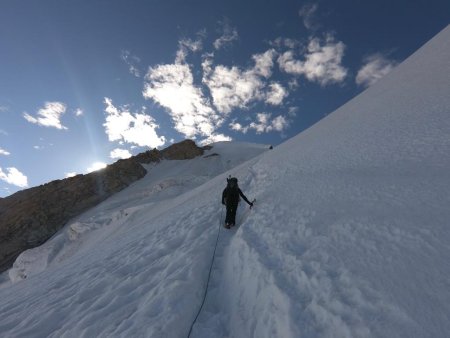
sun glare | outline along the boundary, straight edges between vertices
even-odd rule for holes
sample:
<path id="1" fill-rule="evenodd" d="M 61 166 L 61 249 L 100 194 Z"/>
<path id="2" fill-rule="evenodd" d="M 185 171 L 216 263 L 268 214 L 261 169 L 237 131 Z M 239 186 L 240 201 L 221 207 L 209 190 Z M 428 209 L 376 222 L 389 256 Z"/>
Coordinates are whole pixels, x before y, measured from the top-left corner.
<path id="1" fill-rule="evenodd" d="M 102 169 L 106 167 L 106 164 L 102 162 L 94 162 L 88 169 L 87 167 L 87 171 L 88 173 Z"/>

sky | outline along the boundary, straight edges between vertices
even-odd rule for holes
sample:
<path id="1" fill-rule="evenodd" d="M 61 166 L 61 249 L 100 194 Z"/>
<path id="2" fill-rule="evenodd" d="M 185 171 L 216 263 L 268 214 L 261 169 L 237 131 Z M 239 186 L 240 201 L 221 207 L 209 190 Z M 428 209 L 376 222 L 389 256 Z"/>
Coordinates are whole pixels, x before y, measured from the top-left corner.
<path id="1" fill-rule="evenodd" d="M 450 2 L 442 0 L 390 1 L 293 1 L 287 0 L 247 1 L 97 0 L 87 1 L 47 0 L 39 1 L 8 0 L 0 4 L 0 197 L 5 197 L 19 190 L 95 170 L 103 166 L 153 148 L 161 149 L 187 138 L 194 140 L 200 145 L 227 140 L 243 141 L 277 145 L 309 127 L 376 82 L 450 23 Z"/>

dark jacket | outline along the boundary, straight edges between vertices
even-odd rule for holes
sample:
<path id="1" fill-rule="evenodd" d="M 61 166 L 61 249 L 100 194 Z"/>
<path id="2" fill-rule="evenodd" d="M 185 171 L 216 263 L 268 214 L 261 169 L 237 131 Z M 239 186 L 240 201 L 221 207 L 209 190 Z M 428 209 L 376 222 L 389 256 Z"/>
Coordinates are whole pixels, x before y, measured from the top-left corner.
<path id="1" fill-rule="evenodd" d="M 231 205 L 237 205 L 239 202 L 239 196 L 243 198 L 248 205 L 252 206 L 252 204 L 242 192 L 240 188 L 234 189 L 234 191 L 232 190 L 229 191 L 229 189 L 227 186 L 223 191 L 222 198 L 222 204 Z"/>

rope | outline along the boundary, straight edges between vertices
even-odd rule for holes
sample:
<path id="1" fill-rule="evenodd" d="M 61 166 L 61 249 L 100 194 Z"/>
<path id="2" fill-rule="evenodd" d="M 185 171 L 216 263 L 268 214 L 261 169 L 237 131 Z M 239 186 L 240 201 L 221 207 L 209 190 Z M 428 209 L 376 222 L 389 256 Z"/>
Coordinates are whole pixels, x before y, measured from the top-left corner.
<path id="1" fill-rule="evenodd" d="M 219 226 L 216 241 L 209 271 L 206 286 L 204 293 L 202 302 L 200 307 L 197 313 L 195 318 L 190 327 L 188 338 L 191 336 L 192 331 L 193 327 L 196 322 L 203 307 L 205 302 L 209 285 L 210 279 L 216 251 L 220 233 L 220 231 L 222 224 L 223 207 L 222 206 L 219 222 Z"/>

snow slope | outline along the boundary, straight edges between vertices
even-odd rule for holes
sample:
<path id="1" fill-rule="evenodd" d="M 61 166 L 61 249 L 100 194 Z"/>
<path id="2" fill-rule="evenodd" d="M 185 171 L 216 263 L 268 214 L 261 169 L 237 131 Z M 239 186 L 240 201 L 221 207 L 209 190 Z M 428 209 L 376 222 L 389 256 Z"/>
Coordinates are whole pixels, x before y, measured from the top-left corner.
<path id="1" fill-rule="evenodd" d="M 205 303 L 193 328 L 191 337 L 447 337 L 450 330 L 450 56 L 450 25 L 382 80 L 311 128 L 272 150 L 264 153 L 262 147 L 229 143 L 220 144 L 210 150 L 224 155 L 179 162 L 176 166 L 168 161 L 152 169 L 146 177 L 75 220 L 43 246 L 23 255 L 9 274 L 14 283 L 5 281 L 0 289 L 0 336 L 73 337 L 186 337 L 203 299 L 216 239 L 218 243 Z M 240 205 L 237 228 L 227 231 L 220 227 L 224 215 L 220 197 L 227 174 L 236 175 L 245 194 L 258 200 L 254 209 Z"/>

